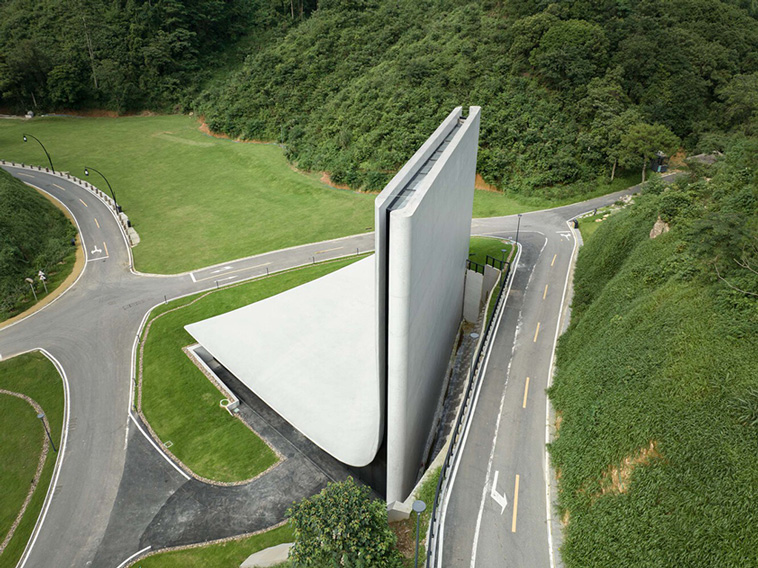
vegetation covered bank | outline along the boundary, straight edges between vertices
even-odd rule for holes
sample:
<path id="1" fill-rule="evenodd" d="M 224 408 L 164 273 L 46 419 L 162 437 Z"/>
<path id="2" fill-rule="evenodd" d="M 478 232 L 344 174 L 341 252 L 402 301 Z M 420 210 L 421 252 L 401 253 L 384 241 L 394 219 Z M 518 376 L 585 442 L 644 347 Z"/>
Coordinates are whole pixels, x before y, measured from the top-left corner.
<path id="1" fill-rule="evenodd" d="M 38 270 L 50 274 L 62 271 L 71 272 L 75 250 L 71 242 L 76 234 L 75 228 L 62 212 L 36 191 L 0 169 L 0 321 L 14 315 L 34 299 L 27 278 L 34 279 L 33 286 L 42 294 L 44 289 L 38 278 Z M 56 284 L 63 278 L 55 277 Z"/>
<path id="2" fill-rule="evenodd" d="M 755 458 L 758 433 L 758 142 L 739 138 L 730 142 L 725 158 L 704 175 L 675 183 L 669 189 L 655 183 L 630 207 L 604 221 L 582 250 L 578 258 L 571 326 L 559 343 L 556 380 L 549 393 L 558 414 L 558 438 L 549 446 L 559 481 L 559 506 L 566 529 L 562 554 L 567 566 L 758 566 L 758 533 L 755 529 L 755 503 L 758 498 L 758 463 Z M 650 231 L 657 218 L 670 225 L 670 231 L 651 239 Z"/>

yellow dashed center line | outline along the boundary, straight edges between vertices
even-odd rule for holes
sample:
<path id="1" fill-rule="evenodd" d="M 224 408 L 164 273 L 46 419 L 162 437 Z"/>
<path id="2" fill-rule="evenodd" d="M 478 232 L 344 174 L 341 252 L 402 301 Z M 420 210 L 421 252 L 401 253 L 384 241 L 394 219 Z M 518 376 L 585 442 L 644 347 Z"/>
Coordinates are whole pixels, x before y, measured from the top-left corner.
<path id="1" fill-rule="evenodd" d="M 95 217 L 94 220 L 96 224 L 97 227 L 100 228 L 100 226 L 98 221 Z"/>
<path id="2" fill-rule="evenodd" d="M 536 342 L 537 340 L 538 335 L 540 327 L 540 322 L 538 322 L 537 325 L 534 337 L 533 342 Z"/>
<path id="3" fill-rule="evenodd" d="M 81 199 L 78 200 L 86 207 L 88 207 L 88 205 Z"/>
<path id="4" fill-rule="evenodd" d="M 55 187 L 56 187 L 63 191 L 67 191 L 63 187 L 57 184 L 53 183 L 52 185 Z"/>
<path id="5" fill-rule="evenodd" d="M 524 393 L 523 402 L 522 408 L 526 408 L 526 407 L 528 392 L 530 378 L 526 376 L 526 381 Z"/>
<path id="6" fill-rule="evenodd" d="M 108 254 L 107 244 L 104 242 L 103 242 L 105 254 L 107 257 L 109 253 Z"/>
<path id="7" fill-rule="evenodd" d="M 548 285 L 546 284 L 543 295 L 543 301 L 546 297 L 547 292 L 548 288 Z"/>
<path id="8" fill-rule="evenodd" d="M 512 521 L 511 532 L 514 533 L 516 532 L 517 518 L 518 498 L 519 484 L 519 475 L 516 475 L 515 483 L 513 512 Z"/>
<path id="9" fill-rule="evenodd" d="M 553 258 L 551 262 L 551 267 L 553 266 L 557 256 L 557 253 L 556 253 Z"/>

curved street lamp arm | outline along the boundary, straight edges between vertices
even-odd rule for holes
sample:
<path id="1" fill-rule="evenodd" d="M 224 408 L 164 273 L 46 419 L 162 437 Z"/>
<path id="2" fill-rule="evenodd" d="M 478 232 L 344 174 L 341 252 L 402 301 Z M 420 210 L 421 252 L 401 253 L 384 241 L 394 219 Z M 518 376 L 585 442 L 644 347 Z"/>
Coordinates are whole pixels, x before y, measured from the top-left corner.
<path id="1" fill-rule="evenodd" d="M 55 173 L 55 172 L 52 161 L 50 155 L 40 140 L 34 136 L 33 135 L 23 134 L 24 141 L 26 141 L 27 137 L 32 138 L 38 142 L 47 156 L 52 172 Z"/>

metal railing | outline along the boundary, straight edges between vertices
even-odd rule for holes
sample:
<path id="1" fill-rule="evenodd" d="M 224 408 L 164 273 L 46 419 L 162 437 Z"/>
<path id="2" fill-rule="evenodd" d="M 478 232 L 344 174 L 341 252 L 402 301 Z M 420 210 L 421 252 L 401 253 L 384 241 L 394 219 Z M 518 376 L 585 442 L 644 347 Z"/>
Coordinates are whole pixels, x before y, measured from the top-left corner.
<path id="1" fill-rule="evenodd" d="M 470 372 L 464 400 L 460 408 L 454 427 L 450 434 L 451 439 L 445 459 L 442 465 L 434 499 L 430 521 L 426 564 L 427 568 L 435 568 L 438 564 L 439 553 L 438 549 L 439 543 L 438 537 L 440 520 L 438 515 L 440 500 L 447 487 L 449 471 L 459 449 L 457 444 L 462 434 L 463 427 L 468 419 L 472 401 L 472 395 L 480 381 L 482 377 L 480 373 L 488 347 L 493 338 L 494 330 L 494 324 L 503 308 L 506 287 L 510 274 L 510 262 L 493 259 L 504 265 L 500 288 L 495 308 L 487 321 L 483 339 L 480 343 Z"/>

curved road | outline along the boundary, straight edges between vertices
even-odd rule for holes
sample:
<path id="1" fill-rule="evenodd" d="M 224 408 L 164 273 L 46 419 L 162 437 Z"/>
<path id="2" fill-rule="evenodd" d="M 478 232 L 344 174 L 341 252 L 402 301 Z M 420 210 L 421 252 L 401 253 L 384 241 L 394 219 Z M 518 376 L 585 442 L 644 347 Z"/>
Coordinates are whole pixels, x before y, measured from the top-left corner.
<path id="1" fill-rule="evenodd" d="M 25 566 L 92 566 L 108 524 L 125 467 L 130 430 L 130 399 L 134 340 L 147 313 L 154 305 L 180 296 L 306 264 L 373 250 L 373 233 L 295 247 L 172 276 L 144 275 L 133 271 L 130 251 L 113 212 L 89 191 L 61 176 L 3 165 L 13 175 L 47 193 L 65 205 L 76 219 L 86 256 L 86 268 L 74 286 L 45 308 L 0 330 L 0 355 L 3 359 L 32 348 L 44 348 L 62 363 L 69 379 L 70 427 L 59 476 L 49 508 L 44 508 L 40 530 Z M 574 241 L 564 221 L 579 213 L 614 201 L 621 193 L 554 210 L 525 214 L 520 228 L 524 250 L 487 370 L 473 424 L 446 510 L 444 566 L 499 566 L 506 550 L 509 565 L 547 565 L 548 552 L 546 525 L 544 444 L 546 399 L 544 393 L 562 303 L 560 298 Z M 512 508 L 514 476 L 520 475 L 518 529 L 511 533 L 511 518 L 490 495 L 494 475 L 498 475 L 497 491 L 505 495 Z M 474 220 L 472 233 L 513 236 L 516 218 L 510 217 Z M 527 410 L 521 408 L 525 376 L 531 376 Z M 521 545 L 524 535 L 533 535 L 529 545 Z M 123 550 L 124 558 L 137 550 Z"/>
<path id="2" fill-rule="evenodd" d="M 47 193 L 65 205 L 76 219 L 86 257 L 85 269 L 74 286 L 46 307 L 15 323 L 0 329 L 0 357 L 5 358 L 35 348 L 44 348 L 61 363 L 69 379 L 70 427 L 57 485 L 38 536 L 25 565 L 30 566 L 82 567 L 91 565 L 106 530 L 124 469 L 129 423 L 132 347 L 144 316 L 154 306 L 167 299 L 230 283 L 293 267 L 373 249 L 373 235 L 369 234 L 286 249 L 176 276 L 151 276 L 132 272 L 130 250 L 111 210 L 90 192 L 73 182 L 52 174 L 3 165 L 9 173 Z"/>

